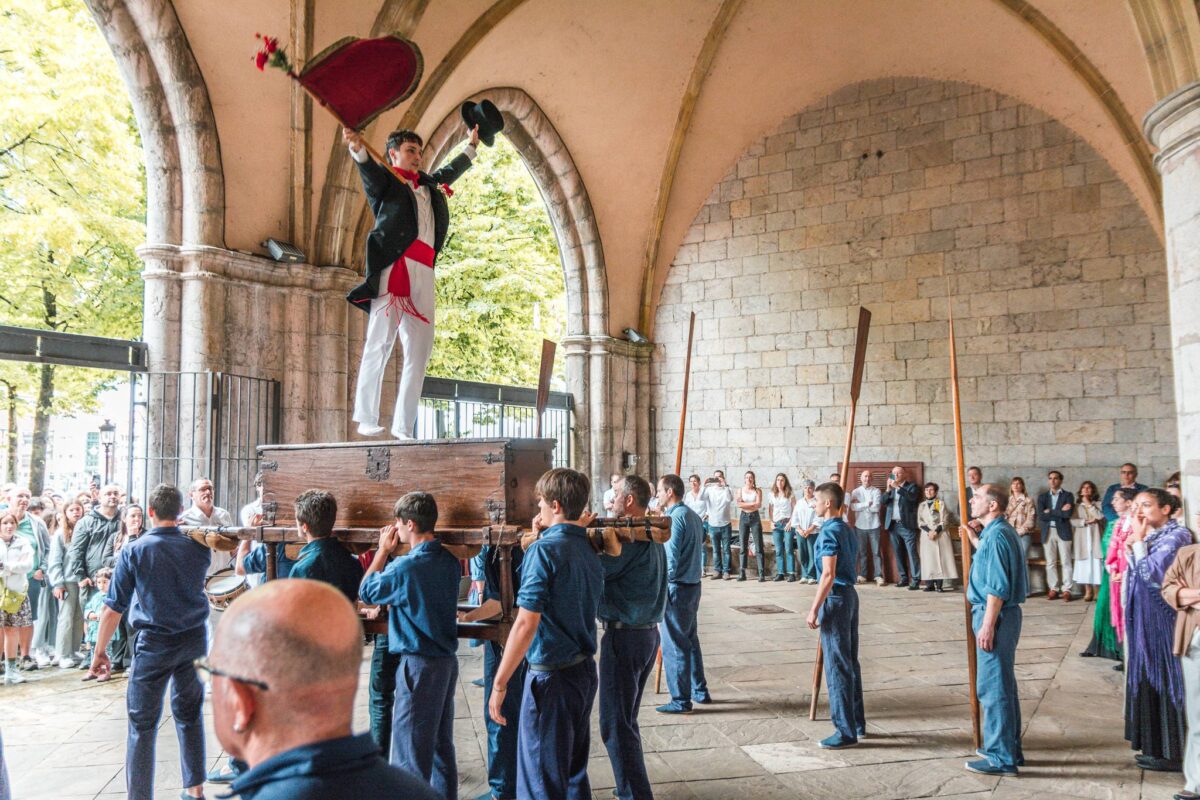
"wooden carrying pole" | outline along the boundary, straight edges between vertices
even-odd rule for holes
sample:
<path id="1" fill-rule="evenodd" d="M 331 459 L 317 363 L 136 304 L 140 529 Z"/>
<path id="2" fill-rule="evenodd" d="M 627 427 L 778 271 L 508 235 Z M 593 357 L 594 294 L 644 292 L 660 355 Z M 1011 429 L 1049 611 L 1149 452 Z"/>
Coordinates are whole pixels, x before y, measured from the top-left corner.
<path id="1" fill-rule="evenodd" d="M 960 533 L 962 568 L 962 578 L 964 585 L 969 578 L 971 566 L 971 543 L 965 527 L 968 513 L 964 453 L 955 333 L 951 296 L 948 291 L 949 354 L 951 391 L 960 517 Z M 970 703 L 971 709 L 973 741 L 976 750 L 981 746 L 981 713 L 976 688 L 977 663 L 975 638 L 972 623 L 972 610 L 964 589 L 963 596 L 965 620 Z"/>
<path id="2" fill-rule="evenodd" d="M 857 404 L 859 398 L 865 363 L 871 316 L 870 310 L 860 306 L 856 338 L 855 351 L 850 389 L 850 404 L 848 413 L 846 437 L 840 477 L 840 482 L 844 491 L 849 492 L 849 472 Z M 823 674 L 823 649 L 818 638 L 814 664 L 809 715 L 810 720 L 816 720 L 817 706 Z"/>
<path id="3" fill-rule="evenodd" d="M 680 475 L 682 470 L 682 458 L 690 376 L 690 370 L 696 317 L 695 312 L 690 312 L 688 340 L 685 363 L 685 368 L 681 410 L 674 468 L 674 474 Z M 655 681 L 655 693 L 661 693 L 662 674 L 663 670 L 662 661 L 662 649 L 660 644 L 656 658 Z"/>
<path id="4" fill-rule="evenodd" d="M 536 419 L 535 430 L 535 438 L 542 438 L 543 428 L 543 415 L 548 401 L 550 380 L 553 368 L 556 346 L 553 341 L 543 339 L 538 383 L 535 404 Z"/>

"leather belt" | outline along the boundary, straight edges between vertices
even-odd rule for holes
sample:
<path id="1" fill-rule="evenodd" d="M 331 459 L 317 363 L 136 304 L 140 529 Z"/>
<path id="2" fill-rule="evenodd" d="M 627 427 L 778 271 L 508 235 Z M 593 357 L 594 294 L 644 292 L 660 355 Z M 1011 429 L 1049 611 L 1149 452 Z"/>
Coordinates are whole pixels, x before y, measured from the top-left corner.
<path id="1" fill-rule="evenodd" d="M 608 621 L 606 620 L 601 622 L 604 630 L 653 630 L 658 627 L 657 623 L 641 624 L 630 624 L 619 621 Z"/>
<path id="2" fill-rule="evenodd" d="M 575 658 L 566 662 L 555 664 L 539 664 L 531 663 L 527 666 L 532 672 L 544 673 L 558 671 L 577 665 L 589 658 L 587 655 L 580 654 Z"/>

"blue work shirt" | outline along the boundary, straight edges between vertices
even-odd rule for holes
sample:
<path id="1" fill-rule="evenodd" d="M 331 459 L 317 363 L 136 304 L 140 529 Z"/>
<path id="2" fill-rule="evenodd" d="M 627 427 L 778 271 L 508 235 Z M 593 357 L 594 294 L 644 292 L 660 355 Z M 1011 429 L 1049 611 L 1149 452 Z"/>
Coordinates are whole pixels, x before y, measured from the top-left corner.
<path id="1" fill-rule="evenodd" d="M 662 622 L 667 598 L 666 558 L 664 545 L 653 542 L 635 541 L 623 544 L 620 556 L 601 555 L 600 559 L 604 572 L 604 587 L 598 613 L 601 620 L 629 625 L 645 625 Z"/>
<path id="2" fill-rule="evenodd" d="M 824 520 L 816 535 L 814 553 L 818 578 L 823 574 L 823 557 L 836 556 L 834 585 L 853 586 L 856 581 L 856 565 L 858 546 L 857 536 L 847 523 L 840 517 Z"/>
<path id="3" fill-rule="evenodd" d="M 388 648 L 391 653 L 435 657 L 454 656 L 457 651 L 457 604 L 461 571 L 458 560 L 445 549 L 439 540 L 435 539 L 413 547 L 408 554 L 394 559 L 381 571 L 367 576 L 360 588 L 360 598 L 367 604 L 388 605 L 389 625 Z"/>
<path id="4" fill-rule="evenodd" d="M 672 583 L 691 584 L 698 584 L 702 579 L 703 543 L 703 522 L 695 512 L 681 502 L 670 507 L 667 512 L 671 520 L 671 536 L 665 546 L 667 567 L 667 580 Z"/>
<path id="5" fill-rule="evenodd" d="M 243 560 L 243 568 L 247 575 L 261 574 L 265 575 L 268 548 L 277 545 L 264 543 L 258 543 Z M 276 578 L 289 578 L 295 562 L 284 555 L 284 549 L 283 545 L 278 545 L 279 551 L 276 561 Z"/>
<path id="6" fill-rule="evenodd" d="M 124 545 L 118 557 L 104 604 L 116 612 L 128 615 L 128 623 L 133 630 L 168 636 L 178 635 L 198 631 L 203 636 L 209 615 L 209 605 L 204 591 L 205 581 L 212 557 L 211 550 L 183 534 L 176 526 L 154 528 Z"/>
<path id="7" fill-rule="evenodd" d="M 223 798 L 240 797 L 246 800 L 371 800 L 383 797 L 411 800 L 440 800 L 441 796 L 413 774 L 387 763 L 369 733 L 306 744 L 278 754 L 260 763 L 236 778 Z"/>
<path id="8" fill-rule="evenodd" d="M 291 569 L 290 578 L 319 580 L 326 582 L 339 589 L 352 604 L 358 599 L 358 593 L 364 571 L 359 561 L 336 539 L 332 537 L 312 539 L 304 545 Z M 457 578 L 455 588 L 455 598 L 457 602 Z"/>
<path id="9" fill-rule="evenodd" d="M 973 558 L 967 588 L 967 600 L 973 606 L 986 606 L 989 595 L 1002 598 L 1004 607 L 1010 607 L 1024 602 L 1027 594 L 1026 572 L 1018 537 L 1015 531 L 1004 517 L 998 517 L 989 523 L 980 534 L 978 548 Z"/>
<path id="10" fill-rule="evenodd" d="M 585 528 L 563 522 L 546 529 L 526 551 L 521 572 L 521 587 L 516 599 L 518 607 L 542 615 L 527 656 L 529 663 L 544 665 L 565 664 L 580 656 L 591 657 L 596 653 L 596 618 L 604 581 L 604 570 L 587 537 Z"/>

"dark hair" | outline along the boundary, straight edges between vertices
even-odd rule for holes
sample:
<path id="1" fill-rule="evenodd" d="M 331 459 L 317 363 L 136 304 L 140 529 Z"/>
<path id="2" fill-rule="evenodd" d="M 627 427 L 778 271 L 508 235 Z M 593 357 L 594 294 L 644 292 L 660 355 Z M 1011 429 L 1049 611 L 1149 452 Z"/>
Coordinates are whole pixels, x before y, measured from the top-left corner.
<path id="1" fill-rule="evenodd" d="M 1053 475 L 1057 475 L 1060 481 L 1063 480 L 1063 475 L 1060 471 L 1056 470 L 1050 470 L 1047 474 L 1048 477 Z"/>
<path id="2" fill-rule="evenodd" d="M 1023 477 L 1019 476 L 1016 476 L 1011 479 L 1010 484 L 1014 483 L 1019 482 L 1021 486 L 1021 490 L 1023 494 L 1027 493 L 1027 488 L 1026 483 Z"/>
<path id="3" fill-rule="evenodd" d="M 438 509 L 434 497 L 429 493 L 417 491 L 407 493 L 396 502 L 394 508 L 394 517 L 402 521 L 415 523 L 419 533 L 433 533 L 438 519 Z"/>
<path id="4" fill-rule="evenodd" d="M 689 475 L 689 481 L 693 480 L 693 479 L 697 481 L 697 482 L 701 482 L 701 477 L 697 474 L 693 474 Z"/>
<path id="5" fill-rule="evenodd" d="M 999 512 L 1004 513 L 1007 509 L 1009 495 L 1002 487 L 996 484 L 986 484 L 987 488 L 984 494 L 989 500 L 997 503 Z"/>
<path id="6" fill-rule="evenodd" d="M 632 496 L 636 504 L 643 509 L 648 506 L 652 494 L 652 490 L 648 482 L 642 477 L 635 475 L 628 475 L 623 478 L 623 493 Z"/>
<path id="7" fill-rule="evenodd" d="M 979 473 L 982 478 L 982 471 L 979 467 L 975 466 L 971 466 L 966 469 L 967 474 L 973 470 Z"/>
<path id="8" fill-rule="evenodd" d="M 1164 483 L 1164 487 L 1169 488 L 1180 488 L 1181 480 L 1181 475 L 1180 471 L 1176 471 L 1169 476 Z"/>
<path id="9" fill-rule="evenodd" d="M 677 499 L 682 500 L 684 493 L 684 487 L 682 479 L 678 475 L 670 474 L 660 477 L 660 482 L 664 489 L 671 491 Z"/>
<path id="10" fill-rule="evenodd" d="M 1130 462 L 1126 462 L 1120 466 L 1123 468 L 1128 466 L 1134 470 L 1135 476 L 1138 472 L 1138 466 Z"/>
<path id="11" fill-rule="evenodd" d="M 106 567 L 102 567 L 96 571 L 94 577 L 96 581 L 105 580 L 111 580 L 114 572 L 112 568 Z"/>
<path id="12" fill-rule="evenodd" d="M 815 488 L 815 493 L 824 496 L 833 501 L 835 507 L 840 508 L 844 505 L 845 493 L 841 485 L 833 481 L 829 481 L 821 484 Z"/>
<path id="13" fill-rule="evenodd" d="M 386 141 L 386 150 L 399 149 L 404 143 L 413 142 L 423 148 L 424 144 L 422 139 L 416 132 L 405 129 L 396 130 L 389 134 Z"/>
<path id="14" fill-rule="evenodd" d="M 325 538 L 332 534 L 337 512 L 337 501 L 331 493 L 314 489 L 310 489 L 298 496 L 294 502 L 295 517 L 298 524 L 307 525 L 309 529 L 309 535 L 315 538 Z"/>
<path id="15" fill-rule="evenodd" d="M 157 520 L 164 524 L 172 525 L 178 517 L 182 509 L 183 501 L 182 493 L 177 487 L 163 483 L 154 487 L 148 495 L 147 506 Z"/>
<path id="16" fill-rule="evenodd" d="M 924 486 L 925 490 L 932 487 L 936 495 L 939 490 L 939 485 L 934 482 L 927 482 Z"/>
<path id="17" fill-rule="evenodd" d="M 1136 498 L 1138 491 L 1131 487 L 1119 487 L 1114 494 L 1116 496 L 1120 496 L 1128 502 L 1132 502 Z"/>
<path id="18" fill-rule="evenodd" d="M 1179 498 L 1160 488 L 1148 488 L 1139 492 L 1152 496 L 1156 504 L 1160 507 L 1169 507 L 1168 516 L 1172 515 L 1177 511 L 1180 506 Z"/>
<path id="19" fill-rule="evenodd" d="M 563 515 L 568 519 L 578 519 L 586 508 L 590 494 L 590 481 L 583 473 L 567 468 L 555 468 L 543 474 L 536 484 L 535 493 L 549 505 L 556 502 L 561 506 Z"/>
<path id="20" fill-rule="evenodd" d="M 783 478 L 784 485 L 783 492 L 783 496 L 789 499 L 794 496 L 794 492 L 786 474 L 781 472 L 776 475 L 775 482 L 772 483 L 771 493 L 774 497 L 776 493 L 775 487 L 778 482 L 779 478 Z"/>
<path id="21" fill-rule="evenodd" d="M 1084 487 L 1091 487 L 1091 499 L 1095 501 L 1100 499 L 1100 495 L 1097 487 L 1094 482 L 1085 479 L 1081 484 L 1076 498 L 1082 498 Z"/>

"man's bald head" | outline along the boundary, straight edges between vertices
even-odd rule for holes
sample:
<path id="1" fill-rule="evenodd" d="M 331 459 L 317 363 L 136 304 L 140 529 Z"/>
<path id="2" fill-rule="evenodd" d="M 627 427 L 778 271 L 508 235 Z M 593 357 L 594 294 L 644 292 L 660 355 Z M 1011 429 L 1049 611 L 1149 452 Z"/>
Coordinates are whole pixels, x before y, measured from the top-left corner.
<path id="1" fill-rule="evenodd" d="M 283 579 L 266 583 L 241 597 L 225 612 L 217 630 L 212 652 L 212 663 L 233 674 L 254 678 L 285 691 L 331 682 L 356 681 L 362 657 L 362 629 L 353 608 L 342 593 L 327 583 L 313 580 Z"/>

